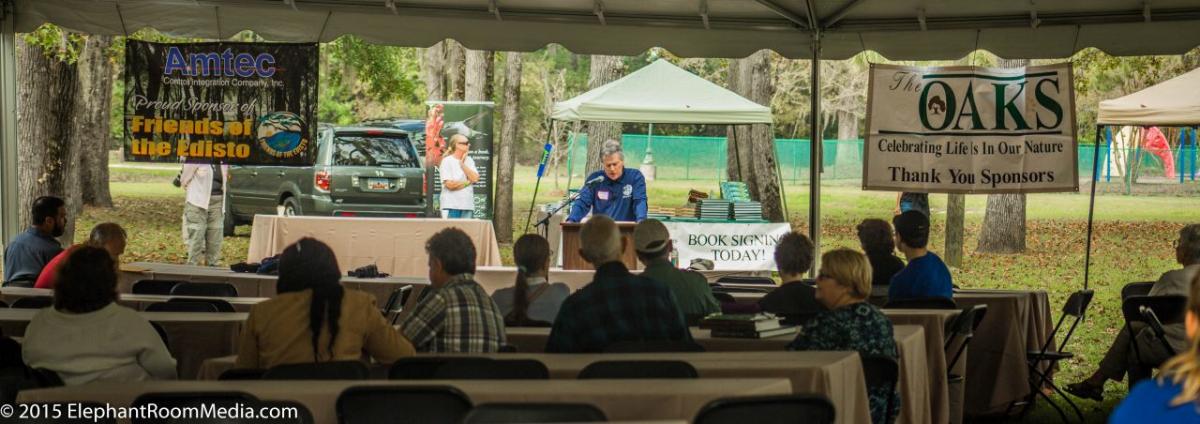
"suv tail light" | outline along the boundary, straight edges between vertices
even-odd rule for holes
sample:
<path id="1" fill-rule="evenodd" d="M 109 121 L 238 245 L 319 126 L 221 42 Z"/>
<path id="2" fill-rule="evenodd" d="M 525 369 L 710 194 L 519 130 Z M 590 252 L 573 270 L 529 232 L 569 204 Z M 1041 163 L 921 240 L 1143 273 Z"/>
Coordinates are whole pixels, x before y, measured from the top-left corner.
<path id="1" fill-rule="evenodd" d="M 331 168 L 327 167 L 319 167 L 314 173 L 314 186 L 318 191 L 329 192 L 331 188 L 332 175 Z"/>
<path id="2" fill-rule="evenodd" d="M 422 194 L 426 195 L 430 194 L 429 193 L 427 182 L 427 175 L 426 173 L 422 173 Z"/>

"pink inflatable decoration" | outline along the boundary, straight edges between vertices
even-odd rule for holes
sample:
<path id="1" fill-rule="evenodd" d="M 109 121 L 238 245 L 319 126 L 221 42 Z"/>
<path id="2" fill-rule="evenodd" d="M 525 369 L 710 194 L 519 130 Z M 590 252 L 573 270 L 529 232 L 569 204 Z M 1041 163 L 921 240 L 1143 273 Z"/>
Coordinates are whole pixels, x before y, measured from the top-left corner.
<path id="1" fill-rule="evenodd" d="M 1156 127 L 1148 127 L 1143 134 L 1143 149 L 1159 158 L 1162 162 L 1166 178 L 1172 178 L 1176 176 L 1174 160 L 1170 146 L 1164 134 Z"/>

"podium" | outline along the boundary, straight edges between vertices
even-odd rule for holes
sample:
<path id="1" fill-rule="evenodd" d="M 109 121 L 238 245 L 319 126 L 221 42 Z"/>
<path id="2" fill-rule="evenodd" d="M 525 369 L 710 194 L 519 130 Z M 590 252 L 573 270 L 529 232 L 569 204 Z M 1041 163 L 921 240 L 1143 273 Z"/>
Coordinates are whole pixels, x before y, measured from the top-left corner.
<path id="1" fill-rule="evenodd" d="M 579 252 L 581 244 L 580 235 L 583 224 L 563 222 L 561 226 L 563 269 L 570 270 L 594 270 L 593 266 L 582 257 Z M 618 227 L 621 237 L 625 240 L 624 249 L 621 256 L 623 262 L 629 270 L 641 269 L 634 248 L 633 234 L 636 223 L 632 222 L 617 222 Z"/>

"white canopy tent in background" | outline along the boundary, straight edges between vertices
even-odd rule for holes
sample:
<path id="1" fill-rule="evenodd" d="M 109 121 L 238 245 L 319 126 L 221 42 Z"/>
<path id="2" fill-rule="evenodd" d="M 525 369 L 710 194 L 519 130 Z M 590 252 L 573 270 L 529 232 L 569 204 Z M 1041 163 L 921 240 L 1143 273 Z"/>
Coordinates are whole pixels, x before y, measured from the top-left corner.
<path id="1" fill-rule="evenodd" d="M 1200 125 L 1200 69 L 1196 69 L 1158 84 L 1119 98 L 1100 102 L 1097 120 L 1098 125 L 1175 126 L 1187 126 Z"/>
<path id="2" fill-rule="evenodd" d="M 656 46 L 687 57 L 743 57 L 762 49 L 771 49 L 789 58 L 844 59 L 869 49 L 896 60 L 958 59 L 978 48 L 1009 58 L 1064 58 L 1085 47 L 1096 47 L 1114 55 L 1181 54 L 1200 44 L 1200 4 L 1195 0 L 1046 0 L 1030 1 L 954 0 L 402 0 L 0 0 L 0 203 L 0 240 L 7 242 L 24 225 L 17 222 L 17 175 L 15 33 L 31 30 L 47 22 L 85 33 L 123 35 L 148 26 L 172 35 L 220 39 L 248 29 L 271 41 L 329 41 L 348 33 L 374 43 L 422 47 L 450 37 L 473 49 L 531 51 L 555 42 L 579 54 L 635 55 Z M 809 230 L 814 243 L 820 247 L 820 171 L 821 143 L 811 143 Z M 820 92 L 820 66 L 811 66 L 810 93 Z M 820 116 L 819 96 L 811 96 L 810 116 Z M 819 120 L 810 119 L 810 134 L 822 134 Z"/>
<path id="3" fill-rule="evenodd" d="M 552 119 L 563 121 L 599 121 L 645 123 L 731 124 L 771 124 L 773 120 L 770 108 L 751 101 L 727 89 L 680 68 L 665 60 L 659 59 L 642 69 L 568 100 L 558 102 L 553 105 Z"/>

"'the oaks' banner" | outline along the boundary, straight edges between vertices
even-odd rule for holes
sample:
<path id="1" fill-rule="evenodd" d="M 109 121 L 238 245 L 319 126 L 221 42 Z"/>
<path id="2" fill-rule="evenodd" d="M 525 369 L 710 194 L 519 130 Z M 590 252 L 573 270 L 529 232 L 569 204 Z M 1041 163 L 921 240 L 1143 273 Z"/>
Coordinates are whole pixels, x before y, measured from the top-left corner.
<path id="1" fill-rule="evenodd" d="M 316 44 L 290 44 L 222 42 L 166 44 L 129 40 L 126 45 L 125 92 L 125 159 L 131 161 L 178 162 L 182 159 L 190 161 L 270 165 L 309 165 L 315 157 L 318 51 Z"/>
<path id="2" fill-rule="evenodd" d="M 1057 64 L 1022 68 L 988 68 L 966 67 L 925 68 L 887 65 L 872 65 L 870 74 L 863 184 L 865 190 L 959 193 L 1005 193 L 1078 191 L 1076 126 L 1071 64 Z"/>
<path id="3" fill-rule="evenodd" d="M 788 223 L 759 223 L 749 224 L 727 223 L 693 223 L 664 221 L 679 257 L 679 264 L 688 264 L 694 259 L 707 259 L 713 261 L 715 270 L 764 271 L 775 270 L 774 252 L 780 238 L 792 230 Z"/>

